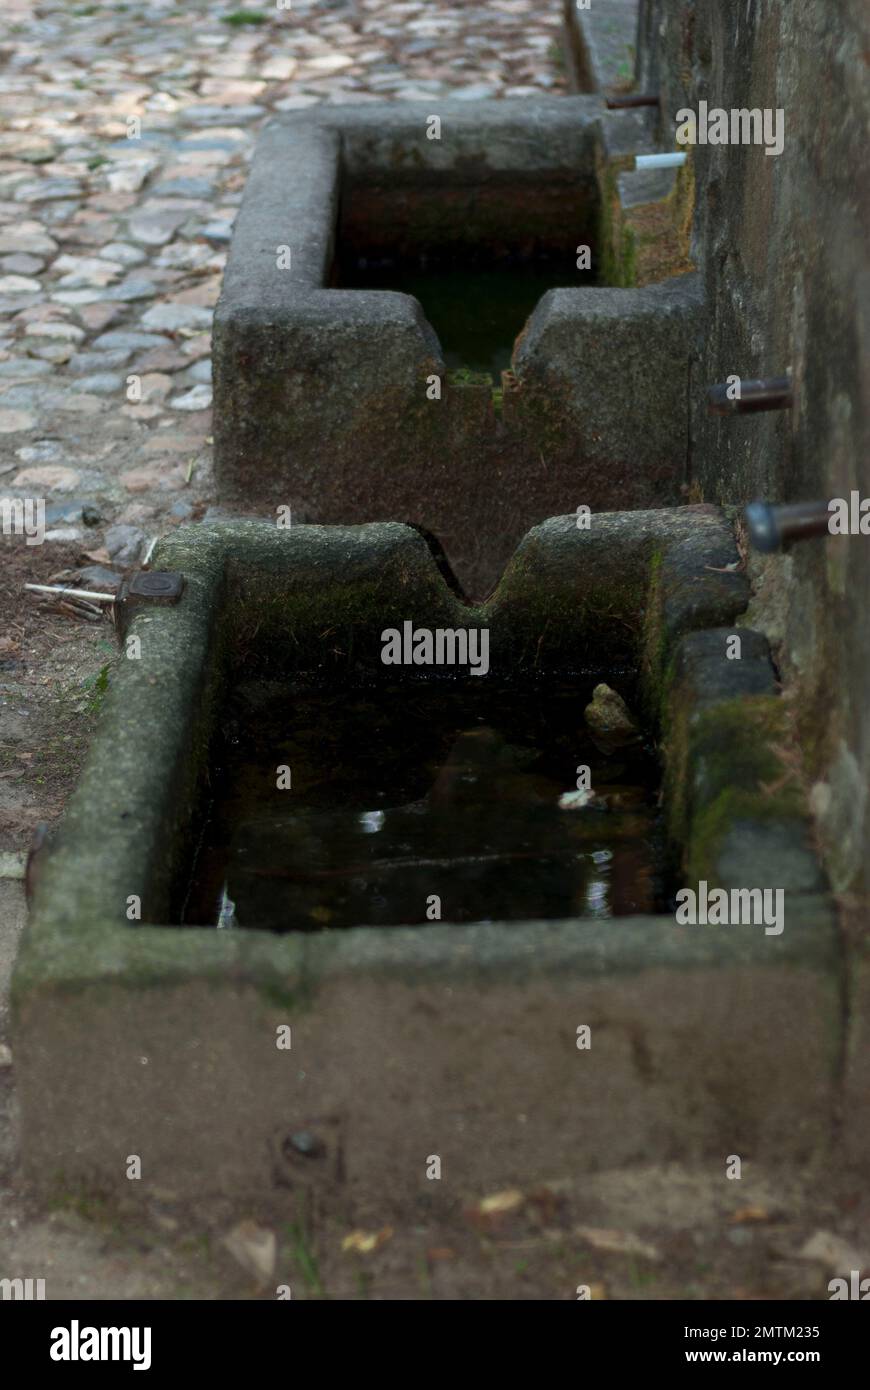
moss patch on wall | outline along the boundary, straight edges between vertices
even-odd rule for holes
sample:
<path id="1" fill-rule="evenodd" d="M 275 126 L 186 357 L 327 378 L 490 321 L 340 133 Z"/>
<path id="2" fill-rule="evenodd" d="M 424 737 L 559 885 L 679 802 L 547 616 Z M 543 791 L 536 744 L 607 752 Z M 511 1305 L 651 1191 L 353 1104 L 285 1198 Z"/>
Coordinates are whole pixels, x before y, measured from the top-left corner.
<path id="1" fill-rule="evenodd" d="M 716 865 L 719 848 L 736 821 L 779 823 L 803 820 L 806 812 L 804 789 L 799 768 L 793 756 L 791 715 L 780 696 L 747 696 L 715 703 L 694 713 L 678 689 L 672 695 L 666 746 L 665 804 L 668 808 L 668 839 L 683 847 L 683 863 L 691 881 L 703 879 L 714 885 L 717 881 Z"/>
<path id="2" fill-rule="evenodd" d="M 678 172 L 674 186 L 667 198 L 628 209 L 622 213 L 623 240 L 629 242 L 632 249 L 634 284 L 643 286 L 696 269 L 690 254 L 695 195 L 694 175 L 690 159 Z"/>

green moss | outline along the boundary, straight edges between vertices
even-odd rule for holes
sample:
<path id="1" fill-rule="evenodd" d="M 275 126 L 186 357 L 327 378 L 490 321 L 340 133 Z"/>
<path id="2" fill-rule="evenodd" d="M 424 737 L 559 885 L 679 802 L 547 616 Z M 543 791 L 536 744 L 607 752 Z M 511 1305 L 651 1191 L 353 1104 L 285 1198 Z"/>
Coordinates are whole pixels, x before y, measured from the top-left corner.
<path id="1" fill-rule="evenodd" d="M 258 992 L 264 1002 L 281 1012 L 282 1021 L 297 1019 L 303 1014 L 310 1012 L 314 1005 L 317 993 L 316 989 L 310 980 L 298 982 L 291 989 L 284 976 L 270 975 L 258 969 L 256 982 Z"/>
<path id="2" fill-rule="evenodd" d="M 674 186 L 669 197 L 670 208 L 675 230 L 681 253 L 685 259 L 689 259 L 695 207 L 696 186 L 691 151 L 685 163 L 679 168 Z"/>
<path id="3" fill-rule="evenodd" d="M 64 1174 L 56 1171 L 52 1184 L 53 1196 L 47 1201 L 48 1210 L 54 1212 L 71 1213 L 84 1222 L 106 1229 L 117 1230 L 118 1222 L 118 1210 L 106 1194 L 96 1192 L 91 1188 L 69 1183 Z"/>
<path id="4" fill-rule="evenodd" d="M 105 695 L 108 689 L 110 663 L 105 663 L 95 675 L 86 679 L 84 687 L 91 690 L 91 697 L 86 711 L 90 714 L 95 714 L 99 712 Z"/>
<path id="5" fill-rule="evenodd" d="M 804 792 L 799 778 L 781 754 L 791 744 L 790 712 L 778 696 L 763 695 L 726 700 L 694 713 L 677 689 L 672 700 L 666 742 L 665 801 L 668 808 L 668 837 L 672 844 L 684 846 L 684 862 L 690 877 L 715 882 L 715 863 L 722 841 L 738 819 L 759 822 L 794 820 L 804 815 Z"/>
<path id="6" fill-rule="evenodd" d="M 447 371 L 446 378 L 449 386 L 453 387 L 476 386 L 493 388 L 492 374 L 463 367 Z"/>
<path id="7" fill-rule="evenodd" d="M 693 818 L 684 859 L 688 880 L 694 882 L 706 881 L 711 887 L 720 886 L 717 870 L 719 854 L 728 834 L 738 822 L 758 824 L 773 823 L 777 825 L 801 819 L 793 814 L 785 814 L 782 805 L 775 799 L 733 788 L 723 792 L 715 802 Z"/>
<path id="8" fill-rule="evenodd" d="M 641 681 L 641 701 L 645 720 L 654 727 L 662 727 L 666 721 L 667 694 L 670 687 L 666 677 L 666 656 L 663 629 L 662 571 L 664 552 L 661 546 L 655 545 L 649 560 L 646 594 L 643 603 L 643 629 L 640 659 Z"/>
<path id="9" fill-rule="evenodd" d="M 617 185 L 617 173 L 627 163 L 616 159 L 599 171 L 600 198 L 597 234 L 598 250 L 597 280 L 600 285 L 619 287 L 630 287 L 635 284 L 637 253 L 634 236 L 623 218 Z"/>
<path id="10" fill-rule="evenodd" d="M 246 25 L 260 25 L 268 22 L 269 16 L 261 11 L 245 10 L 239 10 L 220 17 L 222 22 L 231 26 L 238 27 Z"/>

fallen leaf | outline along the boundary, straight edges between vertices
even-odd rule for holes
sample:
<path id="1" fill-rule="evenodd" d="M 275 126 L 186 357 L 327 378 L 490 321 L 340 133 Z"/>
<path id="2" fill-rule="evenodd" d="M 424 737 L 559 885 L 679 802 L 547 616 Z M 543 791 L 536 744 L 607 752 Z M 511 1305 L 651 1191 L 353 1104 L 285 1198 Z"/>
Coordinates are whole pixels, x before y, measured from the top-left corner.
<path id="1" fill-rule="evenodd" d="M 363 1254 L 368 1254 L 377 1250 L 391 1238 L 394 1232 L 392 1227 L 384 1227 L 377 1233 L 358 1230 L 354 1231 L 342 1239 L 342 1251 Z"/>
<path id="2" fill-rule="evenodd" d="M 641 1240 L 631 1233 L 615 1230 L 592 1228 L 579 1226 L 574 1228 L 574 1234 L 597 1250 L 608 1253 L 633 1255 L 655 1261 L 661 1258 L 660 1252 L 653 1246 Z"/>
<path id="3" fill-rule="evenodd" d="M 224 1246 L 237 1262 L 260 1282 L 264 1284 L 273 1277 L 276 1262 L 277 1244 L 275 1233 L 267 1228 L 261 1227 L 251 1220 L 244 1220 L 236 1225 L 221 1241 Z"/>
<path id="4" fill-rule="evenodd" d="M 107 565 L 112 563 L 111 556 L 105 547 L 100 547 L 93 550 L 86 550 L 81 552 L 82 555 L 95 563 Z"/>
<path id="5" fill-rule="evenodd" d="M 519 1209 L 524 1203 L 524 1195 L 520 1190 L 510 1189 L 493 1194 L 482 1199 L 477 1208 L 482 1215 L 495 1215 Z"/>
<path id="6" fill-rule="evenodd" d="M 730 1220 L 731 1224 L 747 1224 L 752 1223 L 765 1222 L 770 1219 L 770 1215 L 766 1208 L 759 1206 L 748 1206 L 739 1209 L 732 1213 Z"/>

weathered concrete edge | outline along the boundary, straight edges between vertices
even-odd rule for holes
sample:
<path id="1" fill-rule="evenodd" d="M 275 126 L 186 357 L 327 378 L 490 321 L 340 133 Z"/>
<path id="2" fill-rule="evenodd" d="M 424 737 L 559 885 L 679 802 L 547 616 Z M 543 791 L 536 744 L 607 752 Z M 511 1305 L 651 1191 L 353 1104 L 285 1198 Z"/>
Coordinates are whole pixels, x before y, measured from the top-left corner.
<path id="1" fill-rule="evenodd" d="M 275 315 L 281 312 L 305 317 L 306 294 L 325 287 L 333 246 L 341 179 L 373 177 L 379 170 L 397 175 L 397 148 L 416 138 L 415 157 L 407 160 L 406 171 L 417 180 L 429 173 L 457 176 L 455 144 L 424 139 L 432 104 L 457 140 L 477 142 L 484 165 L 494 174 L 542 175 L 571 167 L 600 182 L 604 129 L 612 136 L 626 113 L 607 113 L 596 96 L 523 101 L 437 102 L 328 107 L 273 118 L 261 134 L 235 230 L 214 323 L 218 341 L 236 318 L 277 327 Z M 316 303 L 316 317 L 343 318 L 348 296 L 336 290 Z M 291 264 L 287 269 L 262 277 L 263 261 L 273 270 L 278 244 L 291 244 Z M 291 159 L 306 170 L 305 178 L 288 178 L 285 173 Z M 377 319 L 381 292 L 370 292 L 369 307 Z M 622 143 L 633 144 L 637 132 L 626 131 Z M 264 302 L 263 285 L 270 286 Z M 487 129 L 496 139 L 486 140 Z"/>
<path id="2" fill-rule="evenodd" d="M 439 97 L 426 101 L 325 105 L 306 111 L 284 113 L 271 119 L 264 131 L 281 142 L 311 128 L 338 132 L 342 137 L 344 166 L 351 177 L 368 177 L 377 170 L 400 175 L 403 165 L 396 163 L 397 146 L 407 146 L 409 141 L 422 139 L 418 153 L 404 162 L 404 170 L 418 178 L 421 171 L 454 173 L 455 155 L 446 142 L 426 139 L 427 123 L 436 113 L 470 155 L 476 149 L 485 169 L 497 174 L 516 173 L 538 177 L 557 170 L 593 167 L 589 156 L 600 135 L 601 121 L 607 113 L 600 96 L 577 95 L 526 99 L 483 99 L 473 102 Z M 476 180 L 480 172 L 469 169 L 466 178 Z"/>
<path id="3" fill-rule="evenodd" d="M 637 2 L 633 0 L 603 4 L 594 2 L 586 8 L 579 7 L 575 0 L 563 0 L 563 24 L 569 72 L 573 87 L 580 92 L 598 92 L 617 85 L 622 76 L 616 51 L 617 39 L 627 47 L 635 42 L 638 27 Z"/>
<path id="4" fill-rule="evenodd" d="M 414 985 L 429 981 L 505 983 L 574 977 L 579 981 L 665 969 L 685 971 L 744 967 L 833 971 L 838 963 L 832 903 L 822 894 L 793 900 L 786 929 L 780 936 L 766 935 L 763 927 L 681 926 L 667 915 L 601 920 L 586 918 L 499 923 L 431 924 L 423 928 L 351 928 L 338 932 L 281 936 L 257 931 L 219 933 L 212 929 L 122 926 L 109 920 L 90 924 L 80 937 L 84 950 L 67 949 L 58 932 L 44 929 L 42 942 L 33 942 L 17 972 L 14 997 L 16 1010 L 43 990 L 75 993 L 115 981 L 133 989 L 170 987 L 194 981 L 234 990 L 248 983 L 279 1002 L 307 1006 L 321 985 L 340 977 L 395 979 Z"/>
<path id="5" fill-rule="evenodd" d="M 531 315 L 514 359 L 514 368 L 520 382 L 532 371 L 549 378 L 553 373 L 553 364 L 567 359 L 571 364 L 571 383 L 594 400 L 601 372 L 599 362 L 590 352 L 581 335 L 607 333 L 612 342 L 609 351 L 618 355 L 620 348 L 619 336 L 641 333 L 645 324 L 668 327 L 673 355 L 655 354 L 646 361 L 645 380 L 631 382 L 643 410 L 651 402 L 667 398 L 675 369 L 674 359 L 683 358 L 687 391 L 690 360 L 695 356 L 705 314 L 702 280 L 698 272 L 690 272 L 641 287 L 621 286 L 549 290 L 542 296 Z"/>

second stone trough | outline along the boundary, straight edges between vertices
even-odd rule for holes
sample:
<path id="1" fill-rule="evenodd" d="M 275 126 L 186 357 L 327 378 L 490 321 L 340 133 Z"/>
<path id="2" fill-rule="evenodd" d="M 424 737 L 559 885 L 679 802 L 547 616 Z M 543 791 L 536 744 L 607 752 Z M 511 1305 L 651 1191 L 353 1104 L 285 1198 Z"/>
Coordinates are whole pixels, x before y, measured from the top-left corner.
<path id="1" fill-rule="evenodd" d="M 218 486 L 229 505 L 260 509 L 288 506 L 298 522 L 336 523 L 394 520 L 420 525 L 438 538 L 465 593 L 486 596 L 528 526 L 585 505 L 597 510 L 671 505 L 686 499 L 690 367 L 702 319 L 697 276 L 691 272 L 635 287 L 635 245 L 622 219 L 623 170 L 647 137 L 637 113 L 608 113 L 598 96 L 529 101 L 497 101 L 418 103 L 328 107 L 278 118 L 262 134 L 238 219 L 214 326 L 215 455 Z M 349 262 L 416 270 L 437 300 L 439 271 L 461 268 L 472 290 L 481 275 L 499 296 L 521 291 L 524 277 L 542 266 L 557 285 L 516 315 L 512 360 L 501 376 L 446 365 L 446 352 L 416 297 L 388 289 L 348 288 L 342 270 Z"/>

